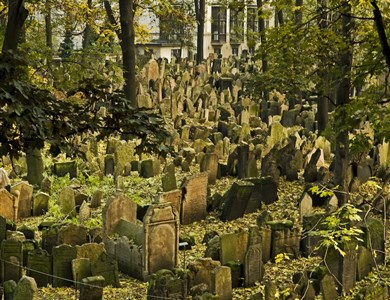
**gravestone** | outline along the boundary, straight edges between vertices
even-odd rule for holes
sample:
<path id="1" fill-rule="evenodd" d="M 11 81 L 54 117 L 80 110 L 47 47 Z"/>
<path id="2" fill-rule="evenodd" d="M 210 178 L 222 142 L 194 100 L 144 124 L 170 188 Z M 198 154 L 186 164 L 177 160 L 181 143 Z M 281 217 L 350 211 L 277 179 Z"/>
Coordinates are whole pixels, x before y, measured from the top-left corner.
<path id="1" fill-rule="evenodd" d="M 111 285 L 118 288 L 120 287 L 119 277 L 118 270 L 118 264 L 116 260 L 105 254 L 104 254 L 96 261 L 91 261 L 91 268 L 92 276 L 102 276 L 105 280 L 104 282 L 105 286 Z"/>
<path id="2" fill-rule="evenodd" d="M 0 190 L 0 216 L 12 221 L 16 221 L 18 218 L 18 206 L 19 198 L 14 196 L 5 189 L 3 188 L 1 189 Z"/>
<path id="3" fill-rule="evenodd" d="M 84 200 L 80 207 L 79 212 L 78 218 L 80 225 L 82 225 L 83 226 L 85 222 L 89 220 L 91 217 L 91 210 L 89 204 L 85 201 Z"/>
<path id="4" fill-rule="evenodd" d="M 13 300 L 38 300 L 38 288 L 34 278 L 26 276 L 23 276 L 19 281 L 16 288 L 15 289 Z"/>
<path id="5" fill-rule="evenodd" d="M 129 198 L 123 193 L 119 193 L 114 197 L 110 198 L 103 209 L 102 215 L 103 221 L 103 231 L 105 235 L 110 235 L 114 232 L 115 228 L 120 220 L 123 219 L 132 223 L 136 223 L 136 219 L 137 205 Z"/>
<path id="6" fill-rule="evenodd" d="M 72 246 L 64 244 L 53 248 L 52 253 L 53 251 L 53 287 L 71 286 L 73 284 L 72 279 L 73 281 L 72 264 L 72 260 L 76 258 L 77 253 L 76 252 L 76 248 Z"/>
<path id="7" fill-rule="evenodd" d="M 15 195 L 18 191 L 19 195 L 18 212 L 18 218 L 24 218 L 29 217 L 31 216 L 32 202 L 33 186 L 24 181 L 23 181 L 16 184 L 11 187 L 11 193 Z"/>
<path id="8" fill-rule="evenodd" d="M 8 280 L 3 283 L 4 300 L 13 300 L 13 296 L 16 288 L 17 287 L 17 283 L 13 280 Z"/>
<path id="9" fill-rule="evenodd" d="M 219 300 L 228 300 L 232 299 L 232 284 L 231 269 L 228 267 L 224 266 L 220 266 L 212 270 L 211 275 L 211 291 L 212 293 L 217 295 Z"/>
<path id="10" fill-rule="evenodd" d="M 244 214 L 251 196 L 252 190 L 254 186 L 251 182 L 245 181 L 238 181 L 233 183 L 232 187 L 224 194 L 222 202 L 222 213 L 220 217 L 221 221 L 230 221 L 242 217 Z"/>
<path id="11" fill-rule="evenodd" d="M 218 155 L 215 153 L 206 153 L 200 163 L 200 172 L 207 172 L 208 174 L 208 184 L 213 185 L 216 183 L 217 176 L 218 172 Z"/>
<path id="12" fill-rule="evenodd" d="M 304 216 L 310 215 L 312 213 L 313 209 L 313 200 L 311 196 L 306 192 L 304 192 L 300 200 L 299 201 L 299 212 L 300 220 L 302 221 Z"/>
<path id="13" fill-rule="evenodd" d="M 58 200 L 60 207 L 61 213 L 68 216 L 75 216 L 76 214 L 75 194 L 74 189 L 68 186 L 64 188 L 60 191 Z"/>
<path id="14" fill-rule="evenodd" d="M 141 173 L 140 175 L 145 178 L 148 178 L 153 177 L 159 174 L 160 172 L 160 161 L 157 159 L 146 159 L 148 160 L 143 160 L 141 163 Z"/>
<path id="15" fill-rule="evenodd" d="M 167 192 L 178 189 L 177 188 L 177 186 L 175 172 L 175 167 L 173 164 L 169 164 L 164 170 L 164 172 L 162 178 L 162 186 L 163 192 Z"/>
<path id="16" fill-rule="evenodd" d="M 103 289 L 105 281 L 104 277 L 100 276 L 90 276 L 92 277 L 83 278 L 81 283 L 80 286 L 80 295 L 79 299 L 82 300 L 102 300 L 103 298 Z"/>
<path id="17" fill-rule="evenodd" d="M 85 227 L 76 225 L 71 223 L 64 226 L 61 226 L 59 230 L 58 231 L 58 244 L 65 244 L 73 246 L 77 245 L 81 245 L 87 242 L 87 230 Z"/>
<path id="18" fill-rule="evenodd" d="M 237 147 L 237 158 L 238 156 L 237 165 L 237 174 L 239 179 L 245 178 L 247 177 L 249 154 L 249 145 L 241 145 Z"/>
<path id="19" fill-rule="evenodd" d="M 0 215 L 0 245 L 2 241 L 6 239 L 7 223 L 6 219 Z"/>
<path id="20" fill-rule="evenodd" d="M 248 246 L 248 231 L 239 231 L 241 232 L 224 234 L 220 236 L 220 260 L 223 266 L 230 261 L 237 261 L 244 264 L 245 256 Z"/>
<path id="21" fill-rule="evenodd" d="M 112 254 L 118 262 L 118 267 L 120 271 L 131 276 L 140 280 L 143 280 L 143 254 L 142 245 L 136 245 L 130 242 L 126 236 L 121 236 L 116 240 Z"/>
<path id="22" fill-rule="evenodd" d="M 207 208 L 207 197 L 208 175 L 206 172 L 204 172 L 184 179 L 181 187 L 182 193 L 182 197 L 180 213 L 180 219 L 181 223 L 185 225 L 191 223 L 195 221 L 199 221 L 205 219 L 207 215 L 206 206 Z"/>
<path id="23" fill-rule="evenodd" d="M 33 203 L 33 216 L 37 216 L 44 215 L 48 210 L 49 198 L 50 198 L 49 194 L 43 192 L 39 192 L 34 196 Z"/>
<path id="24" fill-rule="evenodd" d="M 99 189 L 96 189 L 92 195 L 92 197 L 90 205 L 91 208 L 96 208 L 100 207 L 102 198 L 103 198 L 103 191 Z"/>
<path id="25" fill-rule="evenodd" d="M 251 213 L 261 208 L 262 202 L 268 205 L 273 203 L 278 200 L 278 193 L 277 186 L 278 188 L 278 183 L 274 181 L 272 177 L 268 176 L 266 177 L 248 178 L 245 180 L 250 182 L 255 186 L 253 186 L 251 195 L 246 208 L 245 213 Z"/>
<path id="26" fill-rule="evenodd" d="M 284 253 L 288 254 L 297 259 L 299 252 L 299 248 L 301 235 L 298 228 L 285 228 L 283 229 L 272 229 L 272 240 L 271 257 L 274 258 L 279 254 Z"/>
<path id="27" fill-rule="evenodd" d="M 45 287 L 49 284 L 52 284 L 52 276 L 49 275 L 52 273 L 52 259 L 51 254 L 50 256 L 46 250 L 37 249 L 28 253 L 27 262 L 27 275 L 34 278 L 38 287 Z"/>
<path id="28" fill-rule="evenodd" d="M 320 289 L 324 300 L 331 300 L 338 299 L 337 287 L 333 278 L 332 275 L 326 274 L 323 278 L 320 283 Z"/>
<path id="29" fill-rule="evenodd" d="M 17 240 L 12 239 L 2 240 L 1 247 L 1 281 L 2 283 L 9 280 L 13 280 L 16 282 L 18 282 L 22 275 L 23 255 L 23 248 L 22 242 Z"/>
<path id="30" fill-rule="evenodd" d="M 221 263 L 208 257 L 204 258 L 200 258 L 196 260 L 189 263 L 188 268 L 190 270 L 192 279 L 191 285 L 193 286 L 201 284 L 203 284 L 207 285 L 210 290 L 212 283 L 212 271 L 216 268 L 221 266 Z"/>
<path id="31" fill-rule="evenodd" d="M 167 203 L 167 202 L 171 203 L 173 207 L 179 214 L 180 216 L 181 203 L 182 195 L 182 191 L 180 190 L 173 190 L 173 191 L 161 193 L 158 196 L 158 202 L 161 203 Z"/>
<path id="32" fill-rule="evenodd" d="M 186 273 L 180 273 L 180 270 L 175 269 L 174 271 L 163 269 L 152 275 L 148 283 L 147 300 L 160 299 L 188 299 L 188 277 Z"/>
<path id="33" fill-rule="evenodd" d="M 161 269 L 173 269 L 178 263 L 179 226 L 180 221 L 177 213 L 169 203 L 150 205 L 144 218 L 144 243 L 143 247 L 144 251 L 144 279 Z"/>
<path id="34" fill-rule="evenodd" d="M 72 260 L 72 270 L 73 278 L 75 282 L 76 289 L 79 289 L 80 285 L 80 283 L 84 278 L 92 276 L 91 271 L 91 264 L 89 259 L 87 258 L 77 258 Z"/>
<path id="35" fill-rule="evenodd" d="M 67 162 L 58 162 L 54 164 L 54 174 L 58 176 L 59 177 L 63 177 L 67 174 L 69 174 L 70 178 L 76 178 L 77 176 L 77 165 L 76 161 L 71 161 Z"/>

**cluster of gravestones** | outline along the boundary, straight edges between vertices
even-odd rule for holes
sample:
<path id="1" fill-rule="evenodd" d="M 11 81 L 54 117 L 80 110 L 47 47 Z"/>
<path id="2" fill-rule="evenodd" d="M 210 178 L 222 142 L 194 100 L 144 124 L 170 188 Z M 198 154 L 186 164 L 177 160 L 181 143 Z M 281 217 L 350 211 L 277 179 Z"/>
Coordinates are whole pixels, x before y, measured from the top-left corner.
<path id="1" fill-rule="evenodd" d="M 145 207 L 140 207 L 123 194 L 125 177 L 136 171 L 145 179 L 161 174 L 161 161 L 153 156 L 139 161 L 134 154 L 135 143 L 109 139 L 105 154 L 98 152 L 99 145 L 93 137 L 75 142 L 85 157 L 85 162 L 77 166 L 74 161 L 54 163 L 53 173 L 60 177 L 68 173 L 72 179 L 79 173 L 114 176 L 118 193 L 106 201 L 103 211 L 103 229 L 92 232 L 82 226 L 48 223 L 41 224 L 42 240 L 39 244 L 34 238 L 34 233 L 27 229 L 1 226 L 3 239 L 1 245 L 2 273 L 13 275 L 2 279 L 4 283 L 10 280 L 17 282 L 21 279 L 21 268 L 14 265 L 25 266 L 38 285 L 66 286 L 79 283 L 84 295 L 101 294 L 101 286 L 108 285 L 118 286 L 118 270 L 140 280 L 149 280 L 149 297 L 176 297 L 217 295 L 222 299 L 232 299 L 232 287 L 251 286 L 263 278 L 263 264 L 282 252 L 294 257 L 311 254 L 318 240 L 304 234 L 313 229 L 313 207 L 338 207 L 337 197 L 319 199 L 306 188 L 299 203 L 300 215 L 304 225 L 302 234 L 290 220 L 273 220 L 266 213 L 261 214 L 253 228 L 223 235 L 208 232 L 204 240 L 207 245 L 206 258 L 191 262 L 185 270 L 178 269 L 179 233 L 180 224 L 187 224 L 205 219 L 209 210 L 218 210 L 222 221 L 234 220 L 272 203 L 278 199 L 277 189 L 280 175 L 295 181 L 301 172 L 307 184 L 326 182 L 331 176 L 332 167 L 327 169 L 324 161 L 332 159 L 330 143 L 323 138 L 315 136 L 315 105 L 307 101 L 290 109 L 278 98 L 261 105 L 241 93 L 245 88 L 245 79 L 232 61 L 223 59 L 219 77 L 212 74 L 210 60 L 199 66 L 158 63 L 152 60 L 141 73 L 138 100 L 139 107 L 159 107 L 162 113 L 174 121 L 174 130 L 168 142 L 178 154 L 164 167 L 160 192 L 153 203 Z M 380 221 L 361 225 L 366 233 L 361 245 L 347 245 L 343 257 L 336 252 L 328 254 L 327 263 L 333 275 L 307 270 L 295 276 L 293 291 L 298 295 L 330 294 L 350 289 L 357 279 L 364 277 L 375 263 L 382 263 L 385 257 L 372 256 L 373 251 L 384 253 L 383 227 Z M 45 179 L 40 191 L 33 195 L 33 187 L 24 181 L 0 192 L 0 215 L 12 221 L 48 211 L 50 183 Z M 91 216 L 91 210 L 101 206 L 102 192 L 98 190 L 90 197 L 82 192 L 80 186 L 74 180 L 72 185 L 64 188 L 59 194 L 58 203 L 63 214 L 78 217 L 81 225 Z M 349 172 L 351 189 L 366 181 L 378 167 L 385 169 L 389 167 L 388 143 L 383 142 L 371 156 L 358 164 L 351 165 Z M 209 194 L 209 188 L 224 176 L 234 176 L 238 179 L 225 194 Z M 190 172 L 190 166 L 198 166 L 200 172 L 196 175 L 188 175 L 178 188 L 175 171 L 179 168 L 185 173 Z M 274 286 L 267 284 L 266 299 L 273 299 Z M 14 262 L 12 271 L 8 262 Z"/>

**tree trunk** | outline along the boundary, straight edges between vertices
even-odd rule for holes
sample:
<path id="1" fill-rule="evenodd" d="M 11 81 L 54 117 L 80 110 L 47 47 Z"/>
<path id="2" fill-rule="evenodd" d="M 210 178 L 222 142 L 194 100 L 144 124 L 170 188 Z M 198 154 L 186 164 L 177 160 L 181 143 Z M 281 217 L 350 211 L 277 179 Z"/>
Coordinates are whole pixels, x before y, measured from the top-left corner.
<path id="1" fill-rule="evenodd" d="M 326 95 L 329 94 L 329 73 L 328 66 L 320 59 L 319 63 L 320 73 L 320 78 L 322 78 L 322 81 L 318 87 L 319 94 L 318 99 L 317 121 L 318 127 L 318 133 L 321 134 L 325 129 L 328 123 L 329 101 Z M 320 30 L 324 30 L 327 26 L 327 14 L 325 10 L 326 4 L 326 0 L 318 0 L 318 11 L 317 9 L 318 17 L 317 24 Z M 323 46 L 320 52 L 327 53 L 328 51 Z"/>
<path id="2" fill-rule="evenodd" d="M 265 26 L 265 22 L 263 14 L 263 1 L 261 0 L 257 0 L 257 6 L 258 16 L 257 14 L 258 20 L 258 30 L 260 37 L 261 44 L 263 47 L 266 43 Z M 267 56 L 266 55 L 265 51 L 263 51 L 262 56 L 262 71 L 263 73 L 267 72 L 268 68 Z"/>
<path id="3" fill-rule="evenodd" d="M 41 149 L 35 148 L 34 145 L 28 145 L 26 148 L 26 152 L 27 174 L 27 179 L 30 184 L 40 186 L 41 183 L 43 179 L 43 176 L 44 166 L 42 158 Z"/>
<path id="4" fill-rule="evenodd" d="M 82 44 L 83 50 L 87 50 L 85 49 L 90 45 L 91 39 L 91 29 L 89 23 L 89 22 L 87 19 L 86 25 L 83 36 L 83 40 Z M 92 0 L 87 0 L 87 5 L 90 10 L 92 7 Z M 87 17 L 89 16 L 87 13 Z"/>
<path id="5" fill-rule="evenodd" d="M 198 65 L 203 61 L 204 57 L 203 49 L 204 45 L 204 33 L 205 13 L 205 0 L 195 0 L 195 9 L 197 24 L 197 51 L 196 62 Z"/>
<path id="6" fill-rule="evenodd" d="M 389 70 L 390 72 L 390 47 L 387 38 L 384 24 L 381 12 L 377 4 L 377 0 L 371 0 L 371 4 L 374 8 L 373 12 L 374 16 L 374 19 L 377 30 L 378 35 L 382 46 L 382 52 L 385 58 L 386 63 Z"/>
<path id="7" fill-rule="evenodd" d="M 341 18 L 342 22 L 342 37 L 343 41 L 346 45 L 345 49 L 341 53 L 339 65 L 340 65 L 341 76 L 339 80 L 339 85 L 337 90 L 336 103 L 339 113 L 338 115 L 339 119 L 337 123 L 345 126 L 345 107 L 350 101 L 351 78 L 352 58 L 353 53 L 352 52 L 352 8 L 348 1 L 344 1 L 342 4 L 342 14 Z M 335 183 L 339 186 L 337 196 L 338 197 L 340 206 L 346 203 L 348 199 L 349 178 L 348 172 L 350 160 L 349 153 L 349 131 L 345 129 L 343 130 L 338 130 L 336 137 L 335 169 Z"/>
<path id="8" fill-rule="evenodd" d="M 120 18 L 121 32 L 120 39 L 120 43 L 122 51 L 123 61 L 123 70 L 125 83 L 124 87 L 124 91 L 126 98 L 131 102 L 129 102 L 135 109 L 137 106 L 136 99 L 136 95 L 135 58 L 135 44 L 134 21 L 134 11 L 135 9 L 133 0 L 119 0 Z"/>
<path id="9" fill-rule="evenodd" d="M 51 9 L 50 2 L 47 0 L 45 6 L 46 4 L 45 11 L 45 25 L 46 41 L 46 45 L 48 49 L 47 59 L 47 63 L 50 70 L 51 66 L 53 54 L 53 45 L 52 28 L 51 13 Z"/>
<path id="10" fill-rule="evenodd" d="M 295 24 L 298 25 L 302 24 L 303 12 L 302 10 L 303 6 L 303 0 L 296 0 L 295 3 L 295 9 L 296 7 L 295 14 Z"/>
<path id="11" fill-rule="evenodd" d="M 25 21 L 27 19 L 28 13 L 24 6 L 24 0 L 9 1 L 8 16 L 8 20 L 4 40 L 2 50 L 3 55 L 7 51 L 11 50 L 12 51 L 16 51 L 22 31 L 22 28 Z"/>

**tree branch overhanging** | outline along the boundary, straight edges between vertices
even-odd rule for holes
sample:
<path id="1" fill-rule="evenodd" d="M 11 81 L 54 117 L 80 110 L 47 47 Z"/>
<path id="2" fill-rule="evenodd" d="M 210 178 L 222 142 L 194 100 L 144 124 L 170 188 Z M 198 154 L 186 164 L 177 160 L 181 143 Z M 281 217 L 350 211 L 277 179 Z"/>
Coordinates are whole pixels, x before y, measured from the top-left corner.
<path id="1" fill-rule="evenodd" d="M 371 0 L 371 4 L 373 7 L 374 20 L 382 47 L 382 51 L 385 58 L 386 63 L 389 70 L 390 72 L 390 48 L 387 37 L 384 24 L 383 18 L 381 12 L 379 8 L 376 0 Z"/>

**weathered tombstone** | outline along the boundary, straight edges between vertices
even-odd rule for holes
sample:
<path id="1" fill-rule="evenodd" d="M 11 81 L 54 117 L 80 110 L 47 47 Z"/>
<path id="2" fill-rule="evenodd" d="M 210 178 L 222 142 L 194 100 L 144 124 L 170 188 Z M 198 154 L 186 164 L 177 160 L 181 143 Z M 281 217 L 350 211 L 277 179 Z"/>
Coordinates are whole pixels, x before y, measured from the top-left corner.
<path id="1" fill-rule="evenodd" d="M 76 288 L 79 289 L 80 285 L 80 283 L 83 279 L 91 276 L 92 275 L 91 270 L 91 264 L 89 259 L 87 258 L 77 258 L 72 260 L 72 268 L 73 280 L 74 278 Z"/>
<path id="2" fill-rule="evenodd" d="M 33 200 L 33 216 L 39 216 L 45 214 L 48 210 L 48 205 L 50 196 L 46 193 L 40 192 L 36 194 Z"/>
<path id="3" fill-rule="evenodd" d="M 28 253 L 27 262 L 27 275 L 34 278 L 36 282 L 38 287 L 45 287 L 49 284 L 52 284 L 52 275 L 51 277 L 52 269 L 52 257 L 44 250 L 37 249 Z"/>
<path id="4" fill-rule="evenodd" d="M 248 163 L 249 155 L 249 145 L 241 145 L 237 147 L 237 153 L 238 157 L 237 166 L 237 174 L 239 179 L 246 178 L 247 176 Z"/>
<path id="5" fill-rule="evenodd" d="M 83 225 L 84 225 L 84 223 L 90 219 L 91 215 L 91 210 L 89 205 L 85 200 L 81 205 L 79 211 L 78 219 L 80 224 Z"/>
<path id="6" fill-rule="evenodd" d="M 58 244 L 65 244 L 73 246 L 77 245 L 81 245 L 87 242 L 87 230 L 86 228 L 82 226 L 78 226 L 74 224 L 71 223 L 61 227 L 58 232 Z"/>
<path id="7" fill-rule="evenodd" d="M 104 277 L 105 281 L 105 283 L 104 281 L 105 286 L 111 285 L 114 287 L 120 287 L 119 277 L 118 270 L 118 264 L 116 260 L 105 254 L 103 254 L 98 261 L 91 261 L 91 268 L 92 276 L 100 276 Z"/>
<path id="8" fill-rule="evenodd" d="M 18 218 L 22 218 L 29 217 L 31 216 L 32 202 L 33 186 L 24 181 L 23 181 L 16 184 L 11 187 L 11 193 L 15 195 L 18 193 L 19 194 L 18 213 Z"/>
<path id="9" fill-rule="evenodd" d="M 312 213 L 313 209 L 313 201 L 311 197 L 308 193 L 304 192 L 300 200 L 299 201 L 299 212 L 300 220 L 302 221 L 304 216 L 309 215 Z"/>
<path id="10" fill-rule="evenodd" d="M 143 280 L 143 253 L 142 246 L 136 245 L 134 243 L 130 243 L 129 239 L 125 236 L 120 236 L 115 243 L 114 248 L 113 254 L 118 263 L 118 267 L 120 271 L 131 276 L 140 280 Z"/>
<path id="11" fill-rule="evenodd" d="M 62 177 L 66 175 L 67 174 L 69 174 L 70 178 L 76 178 L 77 176 L 77 165 L 76 161 L 71 161 L 67 162 L 59 162 L 54 164 L 54 172 L 58 177 Z"/>
<path id="12" fill-rule="evenodd" d="M 33 251 L 37 249 L 38 247 L 38 242 L 32 239 L 27 239 L 23 241 L 22 240 L 23 246 L 22 245 L 23 257 L 23 266 L 26 267 L 27 265 L 27 261 L 28 253 Z"/>
<path id="13" fill-rule="evenodd" d="M 53 287 L 71 286 L 73 282 L 72 264 L 72 260 L 76 258 L 76 248 L 72 246 L 64 244 L 53 248 L 52 253 L 53 251 Z"/>
<path id="14" fill-rule="evenodd" d="M 103 191 L 99 189 L 96 189 L 92 195 L 92 197 L 90 205 L 91 208 L 96 208 L 100 207 L 102 198 L 103 198 Z"/>
<path id="15" fill-rule="evenodd" d="M 206 209 L 207 205 L 207 197 L 208 175 L 207 173 L 201 173 L 184 179 L 181 187 L 182 193 L 182 198 L 180 214 L 180 219 L 182 224 L 189 224 L 195 221 L 199 221 L 205 219 L 207 213 Z"/>
<path id="16" fill-rule="evenodd" d="M 283 253 L 290 254 L 292 257 L 297 258 L 299 253 L 299 248 L 301 235 L 298 228 L 290 228 L 286 227 L 282 228 L 272 229 L 272 238 L 271 257 L 274 258 L 279 254 Z M 274 221 L 279 222 L 280 221 Z"/>
<path id="17" fill-rule="evenodd" d="M 9 220 L 16 221 L 18 218 L 18 206 L 19 198 L 14 196 L 5 189 L 3 188 L 1 189 L 0 190 L 0 216 L 1 216 Z"/>
<path id="18" fill-rule="evenodd" d="M 359 246 L 357 257 L 357 280 L 359 281 L 366 277 L 375 265 L 374 257 L 371 251 L 365 247 L 361 246 Z"/>
<path id="19" fill-rule="evenodd" d="M 220 260 L 223 266 L 230 261 L 237 261 L 244 264 L 245 256 L 248 246 L 248 231 L 239 231 L 241 232 L 225 234 L 220 236 Z"/>
<path id="20" fill-rule="evenodd" d="M 206 153 L 200 163 L 200 172 L 207 172 L 208 174 L 208 184 L 213 185 L 216 183 L 217 176 L 218 170 L 218 155 L 215 153 Z"/>
<path id="21" fill-rule="evenodd" d="M 220 298 L 217 299 L 224 300 L 228 300 L 232 299 L 232 285 L 231 270 L 229 267 L 223 266 L 219 266 L 221 267 L 216 267 L 211 273 L 211 292 L 215 294 Z"/>
<path id="22" fill-rule="evenodd" d="M 3 284 L 4 300 L 13 300 L 14 293 L 17 286 L 17 283 L 13 280 L 7 280 L 9 281 L 5 281 Z"/>
<path id="23" fill-rule="evenodd" d="M 0 215 L 0 245 L 1 243 L 4 239 L 6 239 L 7 223 L 6 218 L 5 218 Z"/>
<path id="24" fill-rule="evenodd" d="M 223 204 L 222 213 L 220 217 L 221 221 L 228 221 L 233 220 L 239 218 L 243 216 L 251 196 L 252 190 L 254 186 L 251 182 L 245 181 L 238 181 L 233 183 L 232 187 L 224 194 L 223 199 Z"/>
<path id="25" fill-rule="evenodd" d="M 172 271 L 170 270 L 163 269 L 152 275 L 149 281 L 147 295 L 147 299 L 150 300 L 163 298 L 174 299 L 187 299 L 188 287 L 188 280 L 186 274 L 181 274 L 175 270 Z"/>
<path id="26" fill-rule="evenodd" d="M 254 285 L 258 281 L 262 281 L 263 271 L 262 251 L 261 246 L 261 230 L 256 226 L 251 228 L 249 235 L 249 246 L 247 251 L 245 255 L 244 264 L 244 283 L 245 287 L 249 287 Z"/>
<path id="27" fill-rule="evenodd" d="M 136 219 L 137 205 L 129 198 L 123 193 L 119 193 L 114 197 L 110 198 L 103 209 L 103 230 L 104 234 L 109 235 L 113 233 L 118 222 L 122 219 L 136 224 Z"/>
<path id="28" fill-rule="evenodd" d="M 153 177 L 159 174 L 160 172 L 160 161 L 157 159 L 146 159 L 148 160 L 143 160 L 141 163 L 141 173 L 140 175 L 145 178 L 148 178 Z"/>
<path id="29" fill-rule="evenodd" d="M 106 154 L 104 158 L 104 173 L 106 176 L 110 175 L 114 175 L 115 171 L 115 159 L 113 154 Z"/>
<path id="30" fill-rule="evenodd" d="M 363 238 L 363 244 L 366 248 L 371 250 L 374 254 L 374 257 L 376 264 L 383 264 L 385 260 L 385 238 L 384 240 L 385 233 L 385 229 L 382 221 L 375 218 L 369 218 L 362 227 L 363 233 L 364 231 Z"/>
<path id="31" fill-rule="evenodd" d="M 68 186 L 62 189 L 59 194 L 59 199 L 58 199 L 60 207 L 61 212 L 65 215 L 71 216 L 75 216 L 76 212 L 75 195 L 74 189 Z"/>
<path id="32" fill-rule="evenodd" d="M 144 279 L 161 269 L 173 269 L 178 263 L 179 226 L 180 221 L 177 213 L 169 203 L 162 203 L 164 204 L 151 205 L 148 210 L 144 218 L 144 243 L 143 247 L 144 251 Z"/>
<path id="33" fill-rule="evenodd" d="M 173 190 L 173 191 L 161 193 L 158 196 L 158 201 L 159 203 L 163 203 L 170 202 L 171 203 L 173 207 L 179 214 L 180 215 L 181 206 L 182 192 L 181 190 Z"/>
<path id="34" fill-rule="evenodd" d="M 16 288 L 15 289 L 13 300 L 38 300 L 38 288 L 34 278 L 26 276 L 23 276 L 19 281 Z"/>
<path id="35" fill-rule="evenodd" d="M 102 276 L 90 276 L 92 277 L 83 278 L 81 283 L 80 286 L 80 295 L 79 299 L 82 300 L 102 300 L 103 298 L 103 289 L 105 281 L 105 278 Z"/>
<path id="36" fill-rule="evenodd" d="M 162 186 L 163 192 L 167 192 L 178 189 L 177 188 L 177 186 L 175 172 L 175 166 L 172 164 L 165 168 L 162 178 Z"/>
<path id="37" fill-rule="evenodd" d="M 261 208 L 262 202 L 268 205 L 278 200 L 277 187 L 277 182 L 274 181 L 272 177 L 266 177 L 248 178 L 245 180 L 250 182 L 254 185 L 248 202 L 244 213 L 251 213 Z"/>
<path id="38" fill-rule="evenodd" d="M 324 300 L 331 300 L 338 299 L 338 297 L 337 288 L 333 278 L 332 275 L 326 274 L 323 278 L 320 283 L 321 294 L 322 294 Z"/>
<path id="39" fill-rule="evenodd" d="M 206 284 L 210 290 L 212 283 L 212 271 L 216 268 L 221 266 L 221 263 L 208 257 L 205 258 L 200 258 L 196 260 L 189 263 L 188 268 L 190 270 L 192 279 L 191 285 Z"/>
<path id="40" fill-rule="evenodd" d="M 22 275 L 23 256 L 22 243 L 21 241 L 11 239 L 7 239 L 2 241 L 1 246 L 1 283 L 9 280 L 13 280 L 16 282 L 18 282 Z"/>

